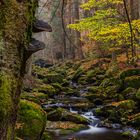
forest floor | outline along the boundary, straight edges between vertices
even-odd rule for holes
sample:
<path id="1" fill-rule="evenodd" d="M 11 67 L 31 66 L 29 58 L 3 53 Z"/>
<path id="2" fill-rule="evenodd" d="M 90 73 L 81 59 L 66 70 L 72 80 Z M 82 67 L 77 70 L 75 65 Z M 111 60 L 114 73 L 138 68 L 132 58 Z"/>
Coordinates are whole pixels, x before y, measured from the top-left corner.
<path id="1" fill-rule="evenodd" d="M 82 130 L 87 130 L 93 126 L 92 131 L 95 131 L 95 127 L 100 128 L 106 128 L 111 134 L 115 131 L 119 130 L 121 133 L 114 134 L 114 139 L 112 135 L 112 140 L 118 140 L 116 139 L 125 140 L 132 139 L 139 140 L 138 132 L 139 134 L 140 124 L 140 69 L 129 66 L 122 63 L 111 62 L 107 59 L 93 60 L 87 60 L 79 61 L 74 63 L 70 61 L 63 63 L 58 64 L 53 66 L 49 68 L 42 68 L 38 66 L 34 66 L 33 71 L 33 77 L 28 76 L 24 82 L 24 87 L 22 95 L 22 100 L 27 100 L 31 102 L 34 102 L 43 108 L 47 115 L 47 122 L 45 130 L 43 137 L 44 140 L 51 139 L 53 140 L 57 138 L 58 140 L 65 139 L 65 140 L 72 139 L 77 139 L 71 135 L 75 132 L 78 132 Z M 100 139 L 108 140 L 106 137 L 102 136 Z M 80 139 L 83 140 L 91 140 L 91 138 Z M 24 133 L 23 135 L 17 135 L 20 137 L 24 137 Z M 99 139 L 98 136 L 95 140 Z"/>

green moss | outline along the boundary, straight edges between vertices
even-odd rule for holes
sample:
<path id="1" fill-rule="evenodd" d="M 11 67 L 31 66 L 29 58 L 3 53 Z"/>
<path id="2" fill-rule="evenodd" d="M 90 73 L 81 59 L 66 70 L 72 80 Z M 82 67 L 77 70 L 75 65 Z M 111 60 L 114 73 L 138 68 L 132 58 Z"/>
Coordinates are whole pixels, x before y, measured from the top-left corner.
<path id="1" fill-rule="evenodd" d="M 23 92 L 21 95 L 22 100 L 23 99 L 27 99 L 26 100 L 34 102 L 38 104 L 40 104 L 44 101 L 45 103 L 46 99 L 47 101 L 48 95 L 43 93 L 37 92 L 30 93 L 26 92 Z"/>
<path id="2" fill-rule="evenodd" d="M 18 116 L 17 127 L 16 131 L 17 137 L 19 137 L 23 139 L 29 139 L 33 140 L 40 139 L 42 133 L 45 128 L 46 120 L 46 115 L 45 113 L 40 106 L 32 102 L 25 100 L 21 100 L 20 105 L 19 113 Z"/>
<path id="3" fill-rule="evenodd" d="M 52 140 L 51 136 L 46 132 L 44 132 L 42 137 L 41 140 Z"/>
<path id="4" fill-rule="evenodd" d="M 135 102 L 132 100 L 127 100 L 119 102 L 118 107 L 126 109 L 132 109 L 132 111 L 135 107 Z"/>
<path id="5" fill-rule="evenodd" d="M 139 101 L 140 100 L 140 87 L 136 93 L 136 97 Z"/>
<path id="6" fill-rule="evenodd" d="M 83 117 L 78 114 L 72 113 L 65 109 L 59 108 L 55 110 L 48 113 L 47 116 L 48 120 L 53 121 L 68 121 L 80 124 L 88 124 L 88 120 L 87 119 Z"/>
<path id="7" fill-rule="evenodd" d="M 78 79 L 78 83 L 82 85 L 86 85 L 87 84 L 87 80 L 86 76 L 83 76 Z"/>
<path id="8" fill-rule="evenodd" d="M 12 91 L 11 86 L 12 82 L 10 77 L 9 76 L 5 74 L 5 75 L 0 74 L 0 123 L 1 121 L 0 125 L 3 125 L 4 118 L 5 120 L 9 115 L 11 112 L 12 105 L 11 92 Z"/>
<path id="9" fill-rule="evenodd" d="M 78 68 L 76 72 L 74 74 L 72 78 L 72 80 L 77 82 L 80 77 L 81 77 L 84 72 L 82 68 Z"/>
<path id="10" fill-rule="evenodd" d="M 124 86 L 126 87 L 139 88 L 140 86 L 140 76 L 129 76 L 131 77 L 126 77 L 124 81 Z"/>
<path id="11" fill-rule="evenodd" d="M 97 86 L 92 86 L 88 88 L 88 91 L 92 93 L 97 93 L 101 92 L 101 88 Z"/>
<path id="12" fill-rule="evenodd" d="M 132 76 L 136 75 L 140 75 L 140 69 L 128 69 L 126 70 L 125 70 L 120 73 L 120 78 L 122 79 L 126 79 L 124 78 Z"/>
<path id="13" fill-rule="evenodd" d="M 40 92 L 50 95 L 52 95 L 56 93 L 56 91 L 54 87 L 48 84 L 44 84 L 40 86 L 37 90 Z"/>
<path id="14" fill-rule="evenodd" d="M 52 85 L 58 93 L 60 91 L 62 90 L 62 87 L 60 83 L 53 83 Z"/>
<path id="15" fill-rule="evenodd" d="M 27 29 L 24 35 L 24 41 L 25 45 L 29 43 L 31 39 L 32 35 L 33 23 L 35 20 L 35 13 L 38 6 L 38 2 L 34 0 L 28 0 L 27 5 L 27 9 L 28 9 L 25 16 L 26 17 L 27 25 Z"/>
<path id="16" fill-rule="evenodd" d="M 44 76 L 45 78 L 43 80 L 44 83 L 56 83 L 59 82 L 57 83 L 62 83 L 64 78 L 64 76 L 60 74 L 56 73 L 49 73 Z"/>

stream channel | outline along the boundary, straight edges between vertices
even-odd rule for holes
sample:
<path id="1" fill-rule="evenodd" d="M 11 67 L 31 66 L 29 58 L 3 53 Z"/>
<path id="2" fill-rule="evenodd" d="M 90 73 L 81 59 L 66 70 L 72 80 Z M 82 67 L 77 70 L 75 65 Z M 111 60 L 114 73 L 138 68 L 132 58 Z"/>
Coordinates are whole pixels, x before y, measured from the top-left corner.
<path id="1" fill-rule="evenodd" d="M 100 118 L 96 117 L 94 114 L 94 112 L 95 108 L 91 108 L 81 109 L 80 110 L 76 108 L 75 108 L 69 104 L 64 104 L 65 96 L 63 100 L 60 99 L 59 100 L 57 96 L 56 99 L 58 99 L 58 102 L 55 104 L 49 104 L 45 105 L 45 108 L 51 107 L 55 106 L 69 109 L 69 111 L 73 113 L 77 113 L 84 117 L 88 119 L 90 123 L 88 124 L 86 129 L 79 130 L 78 132 L 68 134 L 64 135 L 61 135 L 59 132 L 59 130 L 50 130 L 53 131 L 53 135 L 52 136 L 53 140 L 132 140 L 130 139 L 125 137 L 121 135 L 121 131 L 122 132 L 130 131 L 134 135 L 138 132 L 134 129 L 132 128 L 125 126 L 127 127 L 122 126 L 119 124 L 111 124 L 112 127 L 110 128 L 104 127 L 102 126 Z M 78 100 L 84 100 L 84 98 L 80 97 L 71 97 L 67 100 L 70 100 L 74 102 L 78 102 Z M 80 94 L 85 93 L 86 89 L 79 90 Z"/>

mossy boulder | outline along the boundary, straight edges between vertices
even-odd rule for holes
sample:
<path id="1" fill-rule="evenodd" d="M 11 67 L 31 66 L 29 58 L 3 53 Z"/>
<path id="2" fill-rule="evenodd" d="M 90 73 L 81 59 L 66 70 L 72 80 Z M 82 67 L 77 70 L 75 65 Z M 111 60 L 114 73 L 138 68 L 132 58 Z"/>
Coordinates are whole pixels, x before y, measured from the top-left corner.
<path id="1" fill-rule="evenodd" d="M 140 113 L 136 114 L 135 114 L 131 116 L 129 116 L 129 119 L 128 124 L 138 128 L 140 128 Z"/>
<path id="2" fill-rule="evenodd" d="M 112 102 L 112 103 L 105 106 L 101 108 L 97 108 L 95 111 L 95 113 L 97 116 L 101 116 L 105 118 L 109 118 L 107 119 L 115 123 L 120 123 L 127 122 L 127 120 L 128 116 L 132 113 L 135 108 L 135 102 L 131 100 L 123 100 L 125 101 L 116 102 Z"/>
<path id="3" fill-rule="evenodd" d="M 96 70 L 92 70 L 88 71 L 86 76 L 87 78 L 88 83 L 92 83 L 96 81 L 96 72 L 97 74 Z"/>
<path id="4" fill-rule="evenodd" d="M 125 99 L 135 99 L 136 89 L 131 87 L 126 88 L 124 91 L 123 90 L 121 94 L 123 95 Z"/>
<path id="5" fill-rule="evenodd" d="M 99 101 L 103 103 L 103 101 L 104 97 L 105 99 L 105 95 L 103 94 L 95 93 L 97 94 L 93 93 L 95 94 L 91 93 L 88 93 L 83 96 L 84 97 L 89 100 L 89 101 L 93 103 L 97 103 L 97 101 L 101 100 Z"/>
<path id="6" fill-rule="evenodd" d="M 54 133 L 58 130 L 59 130 L 59 135 L 68 135 L 75 132 L 79 131 L 79 130 L 87 128 L 87 126 L 82 124 L 77 124 L 72 122 L 66 121 L 65 122 L 61 121 L 53 122 L 55 121 L 51 122 L 53 121 L 47 121 L 46 127 L 46 131 L 49 133 L 50 132 L 51 136 L 54 136 L 58 134 Z M 57 130 L 55 131 L 51 131 L 52 130 Z"/>
<path id="7" fill-rule="evenodd" d="M 104 89 L 104 92 L 109 95 L 110 94 L 111 96 L 111 94 L 115 95 L 115 93 L 119 92 L 120 88 L 120 86 L 119 85 L 115 85 L 113 86 L 109 86 Z"/>
<path id="8" fill-rule="evenodd" d="M 16 129 L 16 133 L 17 137 L 22 138 L 20 139 L 31 140 L 37 140 L 41 139 L 43 133 L 45 128 L 46 122 L 46 115 L 42 108 L 38 105 L 32 102 L 25 100 L 21 100 L 20 102 L 20 106 L 18 115 L 18 119 Z"/>
<path id="9" fill-rule="evenodd" d="M 122 79 L 126 79 L 124 78 L 128 77 L 136 75 L 134 76 L 138 75 L 137 76 L 139 75 L 140 77 L 140 69 L 136 68 L 134 69 L 127 69 L 123 71 L 120 73 L 120 78 Z"/>
<path id="10" fill-rule="evenodd" d="M 113 106 L 125 109 L 129 109 L 128 110 L 130 109 L 133 110 L 135 107 L 135 102 L 132 100 L 125 100 L 123 101 L 117 102 L 113 102 L 112 105 Z"/>
<path id="11" fill-rule="evenodd" d="M 120 90 L 123 85 L 122 80 L 121 80 L 117 78 L 111 77 L 113 78 L 106 78 L 101 82 L 100 86 L 104 88 L 108 87 L 109 86 L 116 86 L 116 84 L 119 88 L 120 86 Z"/>
<path id="12" fill-rule="evenodd" d="M 101 92 L 102 88 L 101 90 L 101 87 L 95 86 L 90 86 L 92 87 L 88 87 L 88 91 L 91 93 L 96 93 L 96 94 Z"/>
<path id="13" fill-rule="evenodd" d="M 78 84 L 85 85 L 88 83 L 87 80 L 86 76 L 83 76 L 78 79 Z"/>
<path id="14" fill-rule="evenodd" d="M 64 78 L 65 77 L 61 74 L 57 73 L 49 73 L 45 75 L 43 79 L 43 82 L 47 84 L 50 83 L 62 83 Z"/>
<path id="15" fill-rule="evenodd" d="M 62 90 L 64 94 L 65 92 L 65 95 L 72 96 L 79 96 L 79 94 L 77 90 L 77 89 L 72 88 L 68 87 L 63 87 Z"/>
<path id="16" fill-rule="evenodd" d="M 48 120 L 53 121 L 69 121 L 80 124 L 88 124 L 88 120 L 85 118 L 77 114 L 69 112 L 68 110 L 60 108 L 57 109 L 48 113 L 47 116 Z"/>
<path id="17" fill-rule="evenodd" d="M 21 99 L 25 99 L 29 101 L 36 102 L 34 103 L 40 104 L 44 102 L 48 99 L 48 95 L 43 93 L 37 92 L 30 92 L 32 93 L 27 92 L 23 92 L 21 95 Z"/>
<path id="18" fill-rule="evenodd" d="M 48 84 L 42 84 L 44 85 L 40 85 L 38 89 L 34 89 L 37 90 L 39 92 L 41 92 L 47 94 L 48 96 L 52 96 L 56 94 L 56 90 L 55 89 L 52 85 Z"/>
<path id="19" fill-rule="evenodd" d="M 126 88 L 129 87 L 136 88 L 136 89 L 140 88 L 140 76 L 129 76 L 131 77 L 126 77 L 124 81 L 124 85 Z"/>
<path id="20" fill-rule="evenodd" d="M 51 85 L 53 86 L 56 91 L 57 92 L 58 92 L 62 91 L 62 87 L 60 83 L 52 83 Z"/>
<path id="21" fill-rule="evenodd" d="M 78 80 L 82 75 L 83 73 L 84 75 L 84 72 L 82 68 L 78 68 L 76 72 L 74 74 L 72 78 L 73 81 L 77 82 Z"/>

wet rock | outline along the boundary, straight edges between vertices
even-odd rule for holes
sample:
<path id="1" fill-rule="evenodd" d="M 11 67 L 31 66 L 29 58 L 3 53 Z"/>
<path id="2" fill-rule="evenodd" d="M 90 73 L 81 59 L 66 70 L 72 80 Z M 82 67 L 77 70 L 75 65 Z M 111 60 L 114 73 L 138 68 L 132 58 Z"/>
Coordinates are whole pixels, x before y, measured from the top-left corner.
<path id="1" fill-rule="evenodd" d="M 77 114 L 69 112 L 68 110 L 60 108 L 57 109 L 53 111 L 48 113 L 47 116 L 48 120 L 53 121 L 69 121 L 80 124 L 88 124 L 88 120 L 81 116 Z"/>

